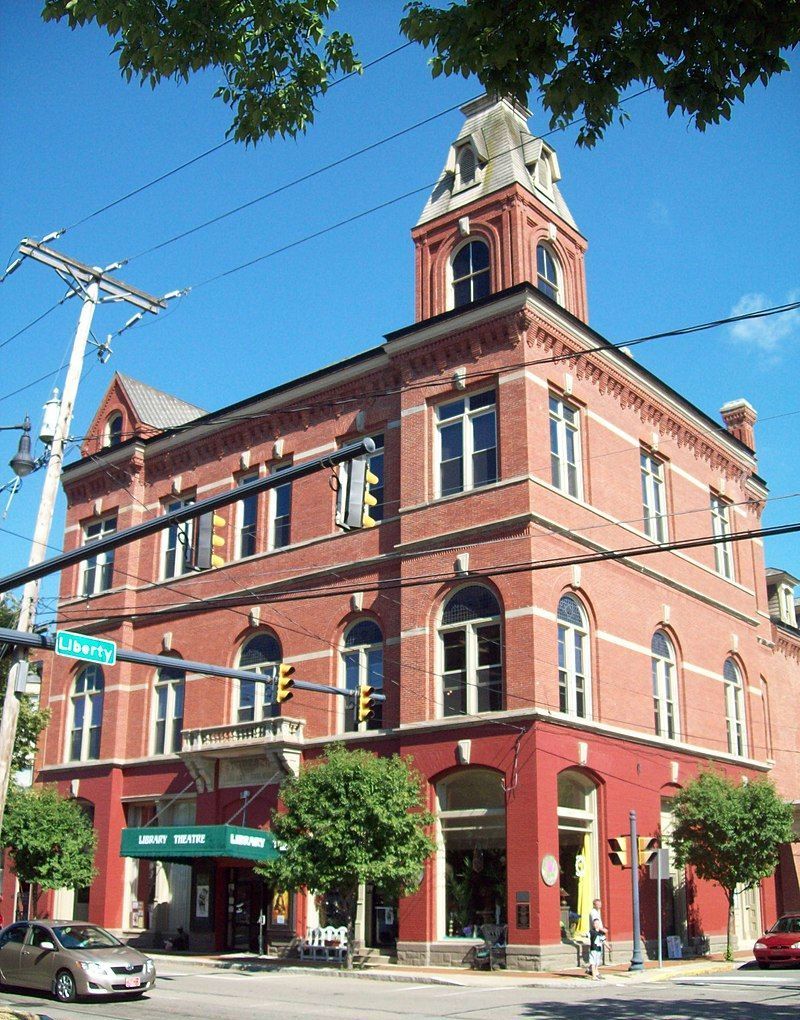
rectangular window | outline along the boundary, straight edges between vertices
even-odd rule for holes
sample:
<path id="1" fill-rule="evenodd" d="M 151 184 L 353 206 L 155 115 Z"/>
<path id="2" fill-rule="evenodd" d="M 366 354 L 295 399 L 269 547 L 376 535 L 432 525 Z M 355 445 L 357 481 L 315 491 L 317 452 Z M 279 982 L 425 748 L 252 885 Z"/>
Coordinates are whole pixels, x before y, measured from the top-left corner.
<path id="1" fill-rule="evenodd" d="M 497 462 L 496 411 L 494 391 L 488 391 L 439 405 L 436 409 L 439 479 L 439 495 L 445 496 L 494 483 L 498 480 Z"/>
<path id="2" fill-rule="evenodd" d="M 84 561 L 81 588 L 81 595 L 86 596 L 92 596 L 111 589 L 112 584 L 114 560 L 114 550 L 108 550 L 90 558 Z M 115 532 L 117 528 L 117 517 L 116 515 L 85 525 L 83 533 L 83 544 L 88 545 Z"/>
<path id="3" fill-rule="evenodd" d="M 257 550 L 257 528 L 258 494 L 254 492 L 238 502 L 238 524 L 237 551 L 238 559 L 254 555 Z M 257 472 L 238 479 L 238 484 L 242 485 L 255 481 L 258 477 Z"/>
<path id="4" fill-rule="evenodd" d="M 181 523 L 172 523 L 166 530 L 166 543 L 163 575 L 165 579 L 180 576 L 192 570 L 192 566 L 194 531 L 194 520 Z M 190 497 L 169 502 L 164 510 L 168 513 L 193 504 L 196 498 Z"/>
<path id="5" fill-rule="evenodd" d="M 667 542 L 667 527 L 666 492 L 664 478 L 664 463 L 648 453 L 642 451 L 640 455 L 644 520 L 644 530 L 648 537 L 657 542 Z"/>
<path id="6" fill-rule="evenodd" d="M 292 486 L 290 481 L 271 490 L 272 508 L 271 548 L 277 549 L 289 546 L 291 539 L 291 510 Z M 281 469 L 276 469 L 274 473 L 278 474 Z"/>
<path id="7" fill-rule="evenodd" d="M 719 540 L 714 544 L 715 566 L 717 572 L 724 578 L 734 579 L 732 547 L 731 543 L 725 540 L 731 535 L 729 511 L 729 504 L 717 495 L 711 495 L 712 532 L 715 538 Z"/>
<path id="8" fill-rule="evenodd" d="M 551 395 L 549 401 L 550 442 L 551 458 L 551 478 L 553 486 L 575 497 L 581 496 L 580 462 L 580 422 L 578 409 L 566 403 L 559 397 Z"/>

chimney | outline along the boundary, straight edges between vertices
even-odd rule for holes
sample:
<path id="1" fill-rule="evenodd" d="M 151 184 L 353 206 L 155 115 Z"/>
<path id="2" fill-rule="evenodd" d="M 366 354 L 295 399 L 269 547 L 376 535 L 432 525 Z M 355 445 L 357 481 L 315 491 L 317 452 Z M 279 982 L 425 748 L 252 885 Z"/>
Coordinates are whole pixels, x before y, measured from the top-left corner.
<path id="1" fill-rule="evenodd" d="M 747 400 L 741 398 L 727 403 L 719 410 L 727 429 L 732 435 L 743 443 L 750 449 L 755 451 L 755 442 L 754 425 L 757 419 L 757 412 Z"/>

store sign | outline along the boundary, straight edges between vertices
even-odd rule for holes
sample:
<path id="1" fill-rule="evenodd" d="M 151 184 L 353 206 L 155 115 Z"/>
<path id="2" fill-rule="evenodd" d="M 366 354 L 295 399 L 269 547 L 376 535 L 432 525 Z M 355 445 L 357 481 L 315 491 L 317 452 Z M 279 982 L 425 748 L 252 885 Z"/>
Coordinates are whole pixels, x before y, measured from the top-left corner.
<path id="1" fill-rule="evenodd" d="M 202 857 L 210 857 L 263 860 L 276 858 L 280 854 L 269 831 L 228 825 L 205 826 L 143 827 L 123 829 L 120 856 L 170 861 L 177 861 Z"/>

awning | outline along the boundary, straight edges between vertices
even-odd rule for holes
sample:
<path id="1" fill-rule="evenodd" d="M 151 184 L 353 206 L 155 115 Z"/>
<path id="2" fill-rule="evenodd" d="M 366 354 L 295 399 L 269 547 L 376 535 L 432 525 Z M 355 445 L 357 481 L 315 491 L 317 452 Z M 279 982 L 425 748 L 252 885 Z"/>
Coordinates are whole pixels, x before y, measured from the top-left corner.
<path id="1" fill-rule="evenodd" d="M 122 831 L 120 856 L 151 859 L 167 862 L 186 863 L 198 858 L 231 858 L 258 861 L 278 858 L 279 854 L 271 833 L 265 830 L 229 825 L 212 825 L 208 826 L 184 826 L 127 828 Z"/>

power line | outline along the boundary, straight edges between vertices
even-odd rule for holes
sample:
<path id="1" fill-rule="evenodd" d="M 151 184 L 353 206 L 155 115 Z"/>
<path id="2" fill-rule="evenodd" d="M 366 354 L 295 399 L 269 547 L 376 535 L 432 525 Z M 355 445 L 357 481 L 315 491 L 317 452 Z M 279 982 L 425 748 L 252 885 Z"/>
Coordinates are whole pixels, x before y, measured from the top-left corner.
<path id="1" fill-rule="evenodd" d="M 78 220 L 63 231 L 73 230 L 101 214 L 158 184 L 233 143 L 232 137 L 213 146 L 148 182 L 109 202 Z M 362 66 L 362 72 L 412 45 L 411 41 L 407 42 L 385 53 Z M 328 86 L 328 90 L 338 84 L 358 74 L 359 72 L 352 71 L 333 81 Z"/>

